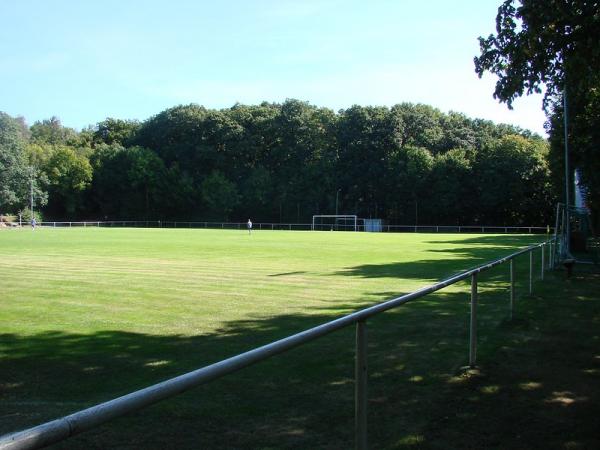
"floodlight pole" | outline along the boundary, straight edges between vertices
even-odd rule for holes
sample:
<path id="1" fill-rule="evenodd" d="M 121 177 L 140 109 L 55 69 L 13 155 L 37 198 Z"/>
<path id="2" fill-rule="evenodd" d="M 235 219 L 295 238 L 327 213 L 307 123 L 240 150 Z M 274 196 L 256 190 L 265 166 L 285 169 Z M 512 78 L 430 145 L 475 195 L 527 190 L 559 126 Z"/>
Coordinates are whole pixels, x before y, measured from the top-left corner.
<path id="1" fill-rule="evenodd" d="M 563 96 L 563 103 L 564 135 L 564 149 L 565 171 L 565 192 L 566 230 L 566 237 L 565 248 L 568 255 L 570 248 L 570 221 L 569 212 L 570 198 L 569 165 L 568 142 L 568 131 L 567 127 L 568 123 L 567 102 L 567 85 L 565 80 Z"/>
<path id="2" fill-rule="evenodd" d="M 336 196 L 335 211 L 335 215 L 338 215 L 338 205 L 339 193 L 341 190 L 341 188 L 338 188 L 336 192 Z"/>
<path id="3" fill-rule="evenodd" d="M 32 222 L 34 218 L 34 211 L 33 194 L 33 190 L 34 172 L 33 167 L 31 167 L 30 174 L 30 200 L 31 214 L 31 218 Z"/>

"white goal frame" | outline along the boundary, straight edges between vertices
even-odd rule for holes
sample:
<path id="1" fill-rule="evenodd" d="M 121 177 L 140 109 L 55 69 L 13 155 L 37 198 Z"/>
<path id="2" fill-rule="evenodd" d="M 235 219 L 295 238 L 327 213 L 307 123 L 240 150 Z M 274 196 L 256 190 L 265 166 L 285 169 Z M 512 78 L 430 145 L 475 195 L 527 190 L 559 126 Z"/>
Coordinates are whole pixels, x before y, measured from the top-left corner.
<path id="1" fill-rule="evenodd" d="M 311 230 L 314 231 L 315 229 L 315 219 L 320 218 L 325 218 L 346 219 L 352 219 L 353 223 L 354 231 L 358 231 L 358 219 L 357 215 L 313 215 L 312 218 L 312 223 Z"/>

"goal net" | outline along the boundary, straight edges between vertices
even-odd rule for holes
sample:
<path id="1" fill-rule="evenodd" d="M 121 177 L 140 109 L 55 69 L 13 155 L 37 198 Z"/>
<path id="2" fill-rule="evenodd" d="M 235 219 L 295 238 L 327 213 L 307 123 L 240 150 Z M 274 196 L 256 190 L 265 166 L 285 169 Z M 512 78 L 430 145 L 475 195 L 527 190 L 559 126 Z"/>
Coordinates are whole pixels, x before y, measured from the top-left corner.
<path id="1" fill-rule="evenodd" d="M 358 231 L 358 219 L 356 215 L 313 215 L 311 229 L 314 231 Z"/>

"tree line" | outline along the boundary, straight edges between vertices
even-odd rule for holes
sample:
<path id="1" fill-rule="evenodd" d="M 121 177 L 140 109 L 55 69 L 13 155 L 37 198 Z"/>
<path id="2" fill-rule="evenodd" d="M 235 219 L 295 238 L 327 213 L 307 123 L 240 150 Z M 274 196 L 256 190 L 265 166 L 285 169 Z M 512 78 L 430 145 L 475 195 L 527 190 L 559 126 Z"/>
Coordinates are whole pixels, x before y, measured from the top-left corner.
<path id="1" fill-rule="evenodd" d="M 36 209 L 47 219 L 132 220 L 193 220 L 246 221 L 309 222 L 312 214 L 354 214 L 368 218 L 381 218 L 393 224 L 432 224 L 545 225 L 551 223 L 555 194 L 547 140 L 514 126 L 469 118 L 457 112 L 444 113 L 428 105 L 405 103 L 391 107 L 355 106 L 336 112 L 291 98 L 282 103 L 237 104 L 230 108 L 216 110 L 193 104 L 169 108 L 143 122 L 110 118 L 80 131 L 63 126 L 56 117 L 28 126 L 23 119 L 0 113 L 0 213 L 27 212 L 32 187 Z"/>

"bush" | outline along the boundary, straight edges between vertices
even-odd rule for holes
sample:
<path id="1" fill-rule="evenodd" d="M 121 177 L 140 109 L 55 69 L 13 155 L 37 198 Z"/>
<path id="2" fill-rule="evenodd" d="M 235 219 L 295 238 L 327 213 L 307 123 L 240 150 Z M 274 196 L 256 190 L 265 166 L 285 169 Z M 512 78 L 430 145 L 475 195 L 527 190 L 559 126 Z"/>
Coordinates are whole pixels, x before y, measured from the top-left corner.
<path id="1" fill-rule="evenodd" d="M 31 211 L 32 210 L 27 209 L 19 211 L 19 216 L 20 214 L 21 218 L 22 223 L 30 223 L 31 221 Z M 38 224 L 42 223 L 43 218 L 42 213 L 38 211 L 34 211 L 34 216 Z"/>

